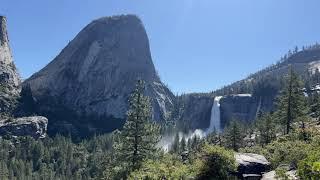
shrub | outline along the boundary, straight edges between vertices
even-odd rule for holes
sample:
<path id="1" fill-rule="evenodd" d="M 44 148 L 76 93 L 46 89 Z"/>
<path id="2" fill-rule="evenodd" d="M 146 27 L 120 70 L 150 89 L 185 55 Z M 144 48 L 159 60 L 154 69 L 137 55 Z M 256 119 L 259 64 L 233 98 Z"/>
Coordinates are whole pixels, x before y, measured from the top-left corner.
<path id="1" fill-rule="evenodd" d="M 169 154 L 165 154 L 160 158 L 156 160 L 147 160 L 143 163 L 141 168 L 135 171 L 130 174 L 129 179 L 139 180 L 160 179 L 200 179 L 198 180 L 207 179 L 219 180 L 222 179 L 228 179 L 232 178 L 231 172 L 234 172 L 236 168 L 234 155 L 233 151 L 227 150 L 221 147 L 209 145 L 206 144 L 191 162 L 193 163 L 183 163 L 180 157 L 173 155 Z"/>
<path id="2" fill-rule="evenodd" d="M 280 141 L 275 141 L 271 143 L 264 147 L 259 146 L 250 148 L 251 149 L 247 148 L 240 150 L 243 152 L 249 152 L 263 155 L 270 161 L 273 168 L 277 168 L 279 165 L 284 164 L 292 165 L 295 167 L 297 167 L 298 162 L 303 159 L 306 158 L 311 149 L 311 145 L 305 142 L 301 141 L 286 141 L 282 140 Z"/>
<path id="3" fill-rule="evenodd" d="M 319 147 L 318 149 L 313 151 L 309 152 L 309 155 L 303 160 L 299 162 L 298 167 L 298 172 L 299 176 L 303 179 L 317 180 L 320 179 L 320 154 Z"/>
<path id="4" fill-rule="evenodd" d="M 143 163 L 141 168 L 140 169 L 135 171 L 130 174 L 129 179 L 135 179 L 133 180 L 140 179 L 138 180 L 146 179 L 144 180 L 153 179 L 185 179 L 190 178 L 195 176 L 195 170 L 197 166 L 196 163 L 194 166 L 190 166 L 182 163 L 182 161 L 176 156 L 168 154 L 165 154 L 165 155 L 157 160 L 148 160 Z"/>
<path id="5" fill-rule="evenodd" d="M 202 150 L 201 155 L 201 159 L 202 159 L 198 175 L 198 179 L 229 179 L 233 177 L 230 173 L 235 171 L 236 169 L 235 159 L 234 156 L 234 152 L 218 146 L 215 146 L 205 145 Z"/>

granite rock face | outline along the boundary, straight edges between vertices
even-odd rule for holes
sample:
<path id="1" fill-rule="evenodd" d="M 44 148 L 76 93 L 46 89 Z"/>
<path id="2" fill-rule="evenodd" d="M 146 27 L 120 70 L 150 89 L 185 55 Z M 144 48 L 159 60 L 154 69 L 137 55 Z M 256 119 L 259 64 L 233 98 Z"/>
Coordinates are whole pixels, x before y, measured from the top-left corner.
<path id="1" fill-rule="evenodd" d="M 233 95 L 223 96 L 220 100 L 220 115 L 221 127 L 224 128 L 230 121 L 234 119 L 243 122 L 249 122 L 254 120 L 259 110 L 259 100 L 249 94 L 239 94 Z M 182 96 L 182 101 L 183 111 L 181 119 L 188 123 L 190 129 L 206 129 L 209 127 L 211 118 L 211 113 L 214 100 L 213 96 L 209 93 L 205 93 L 199 94 L 193 93 L 195 94 L 187 94 Z M 263 106 L 262 102 L 260 106 Z"/>
<path id="2" fill-rule="evenodd" d="M 40 116 L 33 116 L 29 117 L 24 117 L 13 119 L 8 119 L 0 120 L 0 136 L 8 135 L 17 136 L 30 136 L 37 139 L 38 138 L 43 138 L 46 136 L 48 120 L 47 118 Z"/>
<path id="3" fill-rule="evenodd" d="M 9 39 L 8 37 L 6 19 L 4 16 L 0 16 L 0 112 L 2 113 L 12 111 L 16 102 L 16 98 L 19 96 L 20 90 L 20 86 L 21 80 L 15 65 L 13 61 L 13 59 L 9 43 Z"/>
<path id="4" fill-rule="evenodd" d="M 140 79 L 144 80 L 146 85 L 146 94 L 151 98 L 153 109 L 153 119 L 161 121 L 167 118 L 173 105 L 174 96 L 166 86 L 160 81 L 152 61 L 147 34 L 140 19 L 133 15 L 123 15 L 121 16 L 106 17 L 95 20 L 88 25 L 70 42 L 54 60 L 41 70 L 33 75 L 23 83 L 23 89 L 31 92 L 37 113 L 47 116 L 50 120 L 49 128 L 54 131 L 62 130 L 59 126 L 68 127 L 67 132 L 71 129 L 91 132 L 96 133 L 110 131 L 120 127 L 124 122 L 127 109 L 129 96 L 133 89 L 137 80 Z"/>
<path id="5" fill-rule="evenodd" d="M 221 123 L 222 127 L 224 127 L 232 120 L 238 120 L 242 122 L 249 122 L 254 120 L 257 114 L 259 106 L 259 101 L 258 101 L 253 97 L 249 94 L 241 94 L 237 95 L 233 95 L 225 96 L 224 97 L 220 99 L 220 103 Z"/>
<path id="6" fill-rule="evenodd" d="M 182 120 L 186 122 L 190 127 L 188 128 L 193 129 L 205 129 L 209 127 L 210 123 L 211 111 L 213 104 L 213 102 L 214 98 L 209 94 L 187 94 L 182 97 L 183 104 L 182 102 L 183 106 Z"/>

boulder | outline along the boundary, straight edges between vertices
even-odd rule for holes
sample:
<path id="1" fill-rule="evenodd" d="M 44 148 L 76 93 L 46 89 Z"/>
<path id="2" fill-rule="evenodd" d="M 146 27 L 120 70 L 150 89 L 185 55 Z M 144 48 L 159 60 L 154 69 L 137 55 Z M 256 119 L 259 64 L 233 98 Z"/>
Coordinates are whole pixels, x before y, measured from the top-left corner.
<path id="1" fill-rule="evenodd" d="M 255 174 L 261 175 L 265 172 L 267 172 L 270 168 L 270 163 L 264 156 L 256 154 L 250 153 L 235 153 L 235 155 L 236 163 L 238 164 L 237 173 L 241 176 L 243 177 L 243 175 L 248 174 Z"/>
<path id="2" fill-rule="evenodd" d="M 0 123 L 0 136 L 10 135 L 15 136 L 30 136 L 37 139 L 38 138 L 42 138 L 46 136 L 46 135 L 48 120 L 47 118 L 40 116 L 33 116 L 29 117 L 24 117 L 13 119 L 9 119 L 1 120 Z"/>
<path id="3" fill-rule="evenodd" d="M 268 172 L 264 174 L 263 175 L 261 180 L 273 180 L 277 179 L 276 176 L 276 171 L 271 171 L 269 172 Z M 299 178 L 297 174 L 297 171 L 295 170 L 290 170 L 285 173 L 285 174 L 289 180 L 298 180 Z"/>
<path id="4" fill-rule="evenodd" d="M 269 171 L 271 172 L 264 173 L 261 180 L 275 180 L 276 178 L 276 172 L 274 171 Z"/>

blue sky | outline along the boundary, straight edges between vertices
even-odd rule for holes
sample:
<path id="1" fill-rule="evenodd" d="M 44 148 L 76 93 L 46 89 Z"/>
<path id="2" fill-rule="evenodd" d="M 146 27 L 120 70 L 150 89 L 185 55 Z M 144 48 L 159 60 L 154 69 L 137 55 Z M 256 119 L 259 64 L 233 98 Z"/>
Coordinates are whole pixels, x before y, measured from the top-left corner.
<path id="1" fill-rule="evenodd" d="M 7 16 L 10 42 L 16 64 L 23 78 L 27 78 L 50 62 L 83 27 L 94 19 L 104 16 L 119 14 L 136 14 L 142 19 L 149 37 L 153 61 L 163 81 L 175 92 L 205 92 L 213 90 L 237 80 L 241 79 L 254 72 L 275 62 L 286 52 L 296 46 L 312 44 L 320 40 L 320 25 L 319 21 L 320 13 L 320 1 L 316 0 L 222 0 L 136 0 L 30 0 L 26 1 L 12 0 L 0 0 L 0 14 Z"/>

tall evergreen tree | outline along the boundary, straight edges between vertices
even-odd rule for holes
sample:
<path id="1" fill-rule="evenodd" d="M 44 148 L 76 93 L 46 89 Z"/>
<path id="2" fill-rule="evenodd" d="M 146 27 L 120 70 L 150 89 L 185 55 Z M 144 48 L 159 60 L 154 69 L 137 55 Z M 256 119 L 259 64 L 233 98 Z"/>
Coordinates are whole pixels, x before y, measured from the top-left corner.
<path id="1" fill-rule="evenodd" d="M 284 134 L 288 134 L 292 128 L 292 123 L 296 121 L 301 121 L 303 124 L 306 115 L 308 111 L 306 100 L 306 99 L 303 92 L 303 84 L 302 82 L 291 66 L 290 65 L 289 72 L 288 77 L 287 77 L 285 82 L 286 82 L 285 86 L 281 93 L 281 94 L 278 98 L 277 105 L 278 109 L 276 114 L 281 124 L 285 127 Z"/>
<path id="2" fill-rule="evenodd" d="M 226 141 L 226 145 L 228 148 L 232 148 L 234 151 L 238 151 L 239 149 L 243 144 L 244 133 L 243 133 L 241 125 L 236 120 L 232 120 L 228 126 L 225 130 L 225 136 L 224 134 Z"/>
<path id="3" fill-rule="evenodd" d="M 115 147 L 117 152 L 118 162 L 125 162 L 129 164 L 128 170 L 131 171 L 138 169 L 144 159 L 151 158 L 156 150 L 156 145 L 159 140 L 159 128 L 156 124 L 151 122 L 151 107 L 149 98 L 143 95 L 144 91 L 144 83 L 141 79 L 136 83 L 136 87 L 130 98 L 130 105 L 129 109 L 127 113 L 127 120 L 120 135 L 120 142 L 117 142 Z"/>
<path id="4" fill-rule="evenodd" d="M 257 120 L 256 124 L 258 132 L 259 130 L 259 134 L 260 136 L 259 141 L 261 145 L 265 145 L 271 143 L 272 140 L 276 137 L 276 133 L 275 124 L 271 115 L 272 114 L 264 114 Z"/>
<path id="5" fill-rule="evenodd" d="M 171 147 L 171 152 L 178 153 L 179 151 L 180 144 L 179 137 L 179 133 L 176 133 L 175 138 L 174 136 L 174 140 Z"/>
<path id="6" fill-rule="evenodd" d="M 185 138 L 184 137 L 181 139 L 180 146 L 180 151 L 182 152 L 187 150 L 187 142 Z"/>
<path id="7" fill-rule="evenodd" d="M 320 124 L 320 95 L 316 92 L 313 98 L 312 107 L 312 111 L 313 111 L 316 118 L 317 118 L 318 124 Z"/>
<path id="8" fill-rule="evenodd" d="M 4 161 L 0 161 L 0 178 L 4 180 L 7 180 L 9 175 L 9 171 L 5 162 Z"/>

